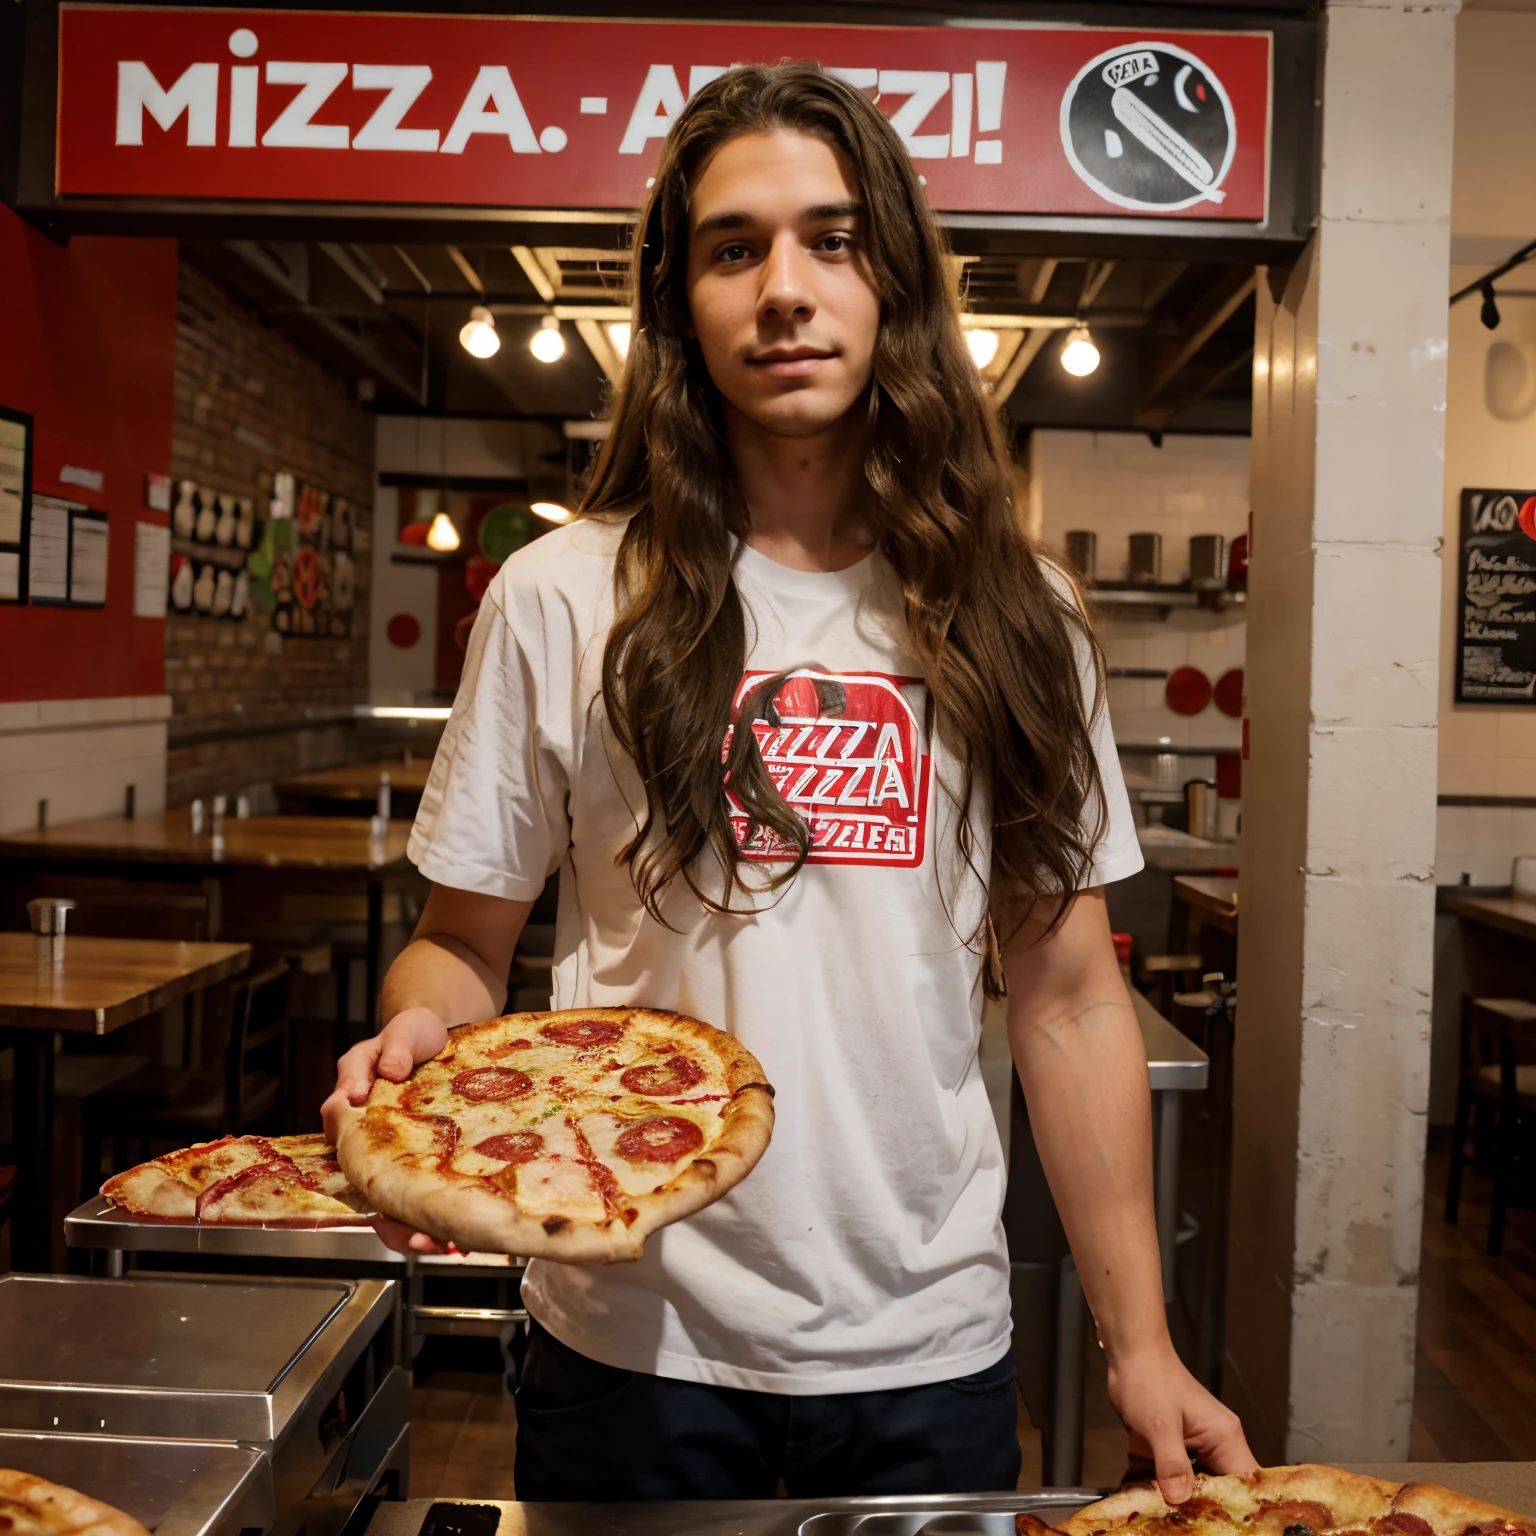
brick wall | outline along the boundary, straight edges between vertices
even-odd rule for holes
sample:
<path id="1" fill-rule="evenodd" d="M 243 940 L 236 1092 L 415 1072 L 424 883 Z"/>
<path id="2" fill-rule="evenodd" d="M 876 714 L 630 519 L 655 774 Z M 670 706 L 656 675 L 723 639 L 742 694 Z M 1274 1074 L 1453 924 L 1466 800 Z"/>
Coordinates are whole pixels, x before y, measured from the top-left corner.
<path id="1" fill-rule="evenodd" d="M 170 730 L 167 799 L 174 806 L 197 796 L 237 792 L 290 773 L 354 760 L 354 731 L 345 721 L 352 705 L 365 699 L 368 685 L 370 534 L 374 449 L 374 423 L 344 379 L 255 318 L 233 294 L 183 259 L 180 265 L 175 366 L 175 414 L 171 472 L 221 491 L 255 496 L 261 474 L 285 469 L 357 504 L 357 593 L 348 640 L 283 637 L 255 614 L 244 621 L 174 616 L 167 622 L 166 687 L 175 704 Z"/>

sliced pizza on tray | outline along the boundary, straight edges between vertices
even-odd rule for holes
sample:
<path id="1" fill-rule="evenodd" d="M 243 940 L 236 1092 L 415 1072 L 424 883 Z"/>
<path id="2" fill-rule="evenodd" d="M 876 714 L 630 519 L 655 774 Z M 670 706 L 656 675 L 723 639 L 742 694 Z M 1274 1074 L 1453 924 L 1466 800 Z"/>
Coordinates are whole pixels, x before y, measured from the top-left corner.
<path id="1" fill-rule="evenodd" d="M 314 1227 L 360 1224 L 371 1212 L 365 1200 L 348 1182 L 323 1134 L 270 1137 L 232 1136 L 172 1152 L 113 1176 L 102 1186 L 102 1194 L 116 1206 L 140 1218 L 172 1222 L 243 1225 Z"/>

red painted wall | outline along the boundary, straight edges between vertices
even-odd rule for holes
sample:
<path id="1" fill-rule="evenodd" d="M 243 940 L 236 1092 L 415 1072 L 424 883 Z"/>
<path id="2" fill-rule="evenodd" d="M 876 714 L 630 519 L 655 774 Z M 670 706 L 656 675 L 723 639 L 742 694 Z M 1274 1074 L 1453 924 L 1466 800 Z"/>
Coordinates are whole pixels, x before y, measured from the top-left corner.
<path id="1" fill-rule="evenodd" d="M 161 694 L 164 690 L 164 620 L 133 617 L 135 522 L 168 520 L 143 506 L 145 473 L 168 473 L 171 455 L 178 250 L 175 241 L 81 237 L 60 248 L 0 206 L 0 403 L 35 416 L 33 489 L 95 505 L 109 513 L 108 603 L 97 611 L 0 604 L 0 702 Z M 97 496 L 52 479 L 63 461 L 105 471 L 104 494 Z"/>

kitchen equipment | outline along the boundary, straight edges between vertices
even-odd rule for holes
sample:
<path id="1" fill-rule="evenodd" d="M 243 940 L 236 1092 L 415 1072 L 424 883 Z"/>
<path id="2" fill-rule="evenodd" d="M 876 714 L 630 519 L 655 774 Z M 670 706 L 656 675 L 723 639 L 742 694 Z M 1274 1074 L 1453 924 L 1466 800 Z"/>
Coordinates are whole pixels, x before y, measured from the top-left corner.
<path id="1" fill-rule="evenodd" d="M 1186 782 L 1184 789 L 1189 834 L 1207 840 L 1215 840 L 1217 835 L 1218 799 L 1215 783 L 1209 780 L 1193 779 Z"/>
<path id="2" fill-rule="evenodd" d="M 391 1476 L 402 1491 L 407 1477 L 409 1381 L 396 1362 L 396 1286 L 389 1281 L 136 1278 L 118 1280 L 12 1275 L 0 1279 L 0 1430 L 235 1443 L 260 1452 L 268 1464 L 275 1512 L 265 1536 L 336 1536 L 364 1498 Z"/>
<path id="3" fill-rule="evenodd" d="M 240 1532 L 269 1530 L 275 1517 L 270 1461 L 255 1448 L 216 1442 L 0 1431 L 0 1465 L 22 1470 L 103 1501 L 134 1517 L 158 1536 L 240 1536 Z"/>
<path id="4" fill-rule="evenodd" d="M 1225 586 L 1227 578 L 1227 541 L 1222 534 L 1202 534 L 1189 537 L 1189 567 L 1190 585 L 1194 591 L 1222 590 Z"/>
<path id="5" fill-rule="evenodd" d="M 1050 1524 L 1062 1520 L 1102 1495 L 1091 1489 L 1055 1489 L 986 1494 L 815 1499 L 710 1500 L 624 1504 L 521 1503 L 495 1500 L 411 1500 L 381 1504 L 374 1514 L 366 1536 L 447 1536 L 448 1531 L 476 1530 L 475 1514 L 492 1508 L 501 1514 L 496 1536 L 696 1536 L 862 1536 L 1011 1536 L 1014 1514 L 1026 1510 Z"/>
<path id="6" fill-rule="evenodd" d="M 1091 582 L 1097 575 L 1097 534 L 1091 530 L 1069 530 L 1066 535 L 1066 554 L 1068 563 L 1079 576 Z"/>
<path id="7" fill-rule="evenodd" d="M 1129 561 L 1128 580 L 1155 583 L 1161 580 L 1162 564 L 1162 537 L 1160 533 L 1132 533 L 1129 537 Z"/>

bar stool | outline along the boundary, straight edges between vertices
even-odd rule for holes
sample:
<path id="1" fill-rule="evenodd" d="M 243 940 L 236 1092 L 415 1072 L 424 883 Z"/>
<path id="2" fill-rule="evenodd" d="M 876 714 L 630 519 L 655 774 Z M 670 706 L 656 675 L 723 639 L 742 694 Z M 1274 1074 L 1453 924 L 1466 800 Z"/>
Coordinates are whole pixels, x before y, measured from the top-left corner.
<path id="1" fill-rule="evenodd" d="M 1461 1065 L 1444 1216 L 1449 1225 L 1458 1221 L 1461 1183 L 1469 1131 L 1477 1137 L 1474 1162 L 1492 1139 L 1493 1146 L 1493 1187 L 1487 1249 L 1492 1257 L 1501 1253 L 1512 1176 L 1520 1157 L 1520 1135 L 1536 1124 L 1536 1003 L 1511 998 L 1478 998 L 1462 995 Z"/>

